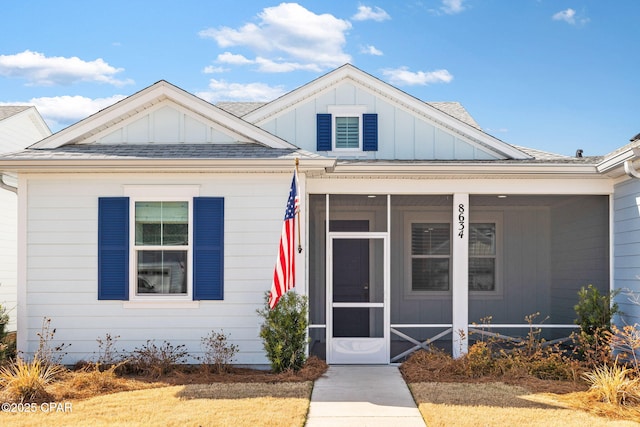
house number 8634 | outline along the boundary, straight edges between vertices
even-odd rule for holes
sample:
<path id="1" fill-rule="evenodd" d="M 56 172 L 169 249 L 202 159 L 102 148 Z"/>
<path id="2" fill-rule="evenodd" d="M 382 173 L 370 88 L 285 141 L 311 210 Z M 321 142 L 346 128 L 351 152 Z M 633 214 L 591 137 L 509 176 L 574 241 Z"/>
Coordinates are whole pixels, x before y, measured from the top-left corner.
<path id="1" fill-rule="evenodd" d="M 458 235 L 461 239 L 464 237 L 465 221 L 465 208 L 464 204 L 459 204 L 458 209 L 459 214 L 458 217 L 459 228 L 458 229 Z"/>

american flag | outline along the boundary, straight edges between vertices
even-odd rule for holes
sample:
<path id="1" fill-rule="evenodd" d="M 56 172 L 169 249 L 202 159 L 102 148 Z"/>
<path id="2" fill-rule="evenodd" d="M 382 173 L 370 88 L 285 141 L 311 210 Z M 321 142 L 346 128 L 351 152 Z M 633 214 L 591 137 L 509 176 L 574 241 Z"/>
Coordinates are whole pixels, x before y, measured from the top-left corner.
<path id="1" fill-rule="evenodd" d="M 296 215 L 299 211 L 299 199 L 297 191 L 297 178 L 295 170 L 294 172 L 291 187 L 285 213 L 279 246 L 279 250 L 274 272 L 272 285 L 269 297 L 269 305 L 270 309 L 275 308 L 281 296 L 295 286 L 295 237 Z"/>

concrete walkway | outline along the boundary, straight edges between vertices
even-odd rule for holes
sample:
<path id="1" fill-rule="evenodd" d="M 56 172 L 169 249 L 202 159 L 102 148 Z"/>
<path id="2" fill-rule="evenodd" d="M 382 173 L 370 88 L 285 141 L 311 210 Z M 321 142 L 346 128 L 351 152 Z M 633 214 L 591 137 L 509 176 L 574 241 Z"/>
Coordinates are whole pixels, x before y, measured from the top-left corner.
<path id="1" fill-rule="evenodd" d="M 323 377 L 316 381 L 312 393 L 309 413 L 307 418 L 306 427 L 344 426 L 355 427 L 365 426 L 424 427 L 426 426 L 409 390 L 396 366 L 339 366 L 331 365 Z"/>

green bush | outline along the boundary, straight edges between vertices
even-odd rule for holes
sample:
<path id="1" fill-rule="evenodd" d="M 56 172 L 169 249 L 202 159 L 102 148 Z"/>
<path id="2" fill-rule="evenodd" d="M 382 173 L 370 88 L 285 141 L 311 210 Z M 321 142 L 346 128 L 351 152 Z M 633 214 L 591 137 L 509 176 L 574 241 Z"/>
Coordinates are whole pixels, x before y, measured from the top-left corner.
<path id="1" fill-rule="evenodd" d="M 591 284 L 586 287 L 582 287 L 578 293 L 579 302 L 574 307 L 577 316 L 575 323 L 580 326 L 580 332 L 574 336 L 575 352 L 580 359 L 590 367 L 593 367 L 611 362 L 611 347 L 610 343 L 611 333 L 611 320 L 613 316 L 620 313 L 618 304 L 612 301 L 620 291 L 602 294 Z"/>
<path id="2" fill-rule="evenodd" d="M 258 310 L 258 314 L 265 319 L 261 328 L 260 333 L 267 356 L 271 363 L 272 370 L 277 373 L 292 370 L 297 371 L 302 368 L 306 359 L 305 351 L 307 342 L 307 314 L 308 306 L 306 297 L 291 291 L 283 295 L 274 309 L 269 309 L 268 300 L 268 292 L 265 296 L 265 306 L 262 310 Z"/>
<path id="3" fill-rule="evenodd" d="M 582 287 L 578 293 L 579 302 L 574 307 L 577 317 L 575 323 L 580 325 L 582 332 L 592 336 L 598 334 L 604 333 L 606 331 L 610 332 L 611 320 L 614 315 L 619 313 L 619 308 L 617 303 L 612 301 L 620 291 L 615 291 L 610 294 L 601 294 L 599 290 L 589 283 L 588 288 Z"/>

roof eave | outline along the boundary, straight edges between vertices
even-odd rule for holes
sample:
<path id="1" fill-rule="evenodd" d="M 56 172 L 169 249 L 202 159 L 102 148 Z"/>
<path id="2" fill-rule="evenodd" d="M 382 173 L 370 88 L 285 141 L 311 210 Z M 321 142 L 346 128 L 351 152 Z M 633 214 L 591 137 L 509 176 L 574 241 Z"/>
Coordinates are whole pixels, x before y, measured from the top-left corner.
<path id="1" fill-rule="evenodd" d="M 633 161 L 640 158 L 640 147 L 630 147 L 629 149 L 619 152 L 612 156 L 606 158 L 596 166 L 599 173 L 611 175 L 612 176 L 620 176 L 624 174 L 624 164 L 628 161 Z"/>
<path id="2" fill-rule="evenodd" d="M 434 162 L 424 163 L 396 164 L 389 163 L 365 164 L 337 164 L 333 171 L 337 174 L 374 174 L 388 175 L 392 174 L 403 175 L 440 175 L 444 174 L 457 175 L 474 175 L 478 174 L 505 175 L 563 175 L 598 176 L 599 174 L 594 165 L 574 164 L 549 164 L 521 163 L 517 164 L 495 163 Z"/>
<path id="3" fill-rule="evenodd" d="M 68 159 L 60 160 L 13 160 L 5 162 L 0 162 L 0 172 L 23 173 L 50 173 L 105 172 L 165 172 L 178 173 L 201 172 L 261 172 L 291 170 L 294 166 L 294 156 L 289 158 L 275 159 L 97 159 L 80 161 Z M 313 159 L 299 158 L 299 170 L 303 172 L 332 169 L 335 164 L 335 159 Z"/>

